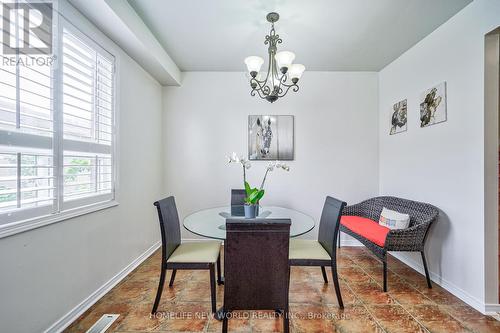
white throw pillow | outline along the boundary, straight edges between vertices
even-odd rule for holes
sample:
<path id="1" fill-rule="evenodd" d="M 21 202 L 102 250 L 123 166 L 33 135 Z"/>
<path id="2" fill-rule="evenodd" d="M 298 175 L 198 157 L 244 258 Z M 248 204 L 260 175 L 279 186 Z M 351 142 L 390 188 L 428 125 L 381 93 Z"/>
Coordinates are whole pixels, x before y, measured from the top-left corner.
<path id="1" fill-rule="evenodd" d="M 408 227 L 410 222 L 410 217 L 408 214 L 404 214 L 396 211 L 390 210 L 384 207 L 380 215 L 379 224 L 383 226 L 387 227 L 391 229 L 404 229 Z"/>

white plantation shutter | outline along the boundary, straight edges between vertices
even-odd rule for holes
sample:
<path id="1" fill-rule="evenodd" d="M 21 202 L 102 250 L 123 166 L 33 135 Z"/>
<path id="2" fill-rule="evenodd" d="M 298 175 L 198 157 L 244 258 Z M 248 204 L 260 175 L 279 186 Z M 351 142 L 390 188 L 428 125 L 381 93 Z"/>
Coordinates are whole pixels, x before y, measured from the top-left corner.
<path id="1" fill-rule="evenodd" d="M 33 64 L 26 66 L 19 65 L 17 61 L 25 59 L 23 54 L 4 55 L 0 57 L 11 57 L 16 61 L 11 65 L 4 65 L 3 58 L 0 70 L 0 224 L 7 223 L 54 212 L 56 205 L 56 191 L 55 166 L 53 154 L 53 142 L 54 138 L 53 125 L 54 113 L 53 72 L 51 67 Z M 24 21 L 21 12 L 11 11 L 10 22 L 9 41 L 3 41 L 3 24 L 0 25 L 0 31 L 1 45 L 17 46 L 22 43 L 23 27 L 18 23 Z"/>
<path id="2" fill-rule="evenodd" d="M 62 42 L 62 72 L 63 144 L 63 208 L 72 208 L 79 205 L 78 201 L 89 203 L 113 198 L 114 192 L 113 148 L 114 128 L 114 87 L 114 58 L 85 36 L 68 26 L 64 26 Z"/>
<path id="3" fill-rule="evenodd" d="M 58 57 L 57 66 L 29 66 L 17 65 L 0 67 L 0 233 L 3 225 L 32 218 L 59 214 L 69 210 L 92 206 L 114 200 L 116 167 L 114 157 L 115 144 L 115 61 L 114 57 L 60 16 L 60 27 L 54 31 L 54 52 Z M 22 43 L 19 39 L 23 29 L 16 29 L 15 22 L 11 28 L 10 45 L 18 45 Z M 1 55 L 19 59 L 24 55 Z M 4 38 L 2 27 L 0 23 L 0 38 Z"/>

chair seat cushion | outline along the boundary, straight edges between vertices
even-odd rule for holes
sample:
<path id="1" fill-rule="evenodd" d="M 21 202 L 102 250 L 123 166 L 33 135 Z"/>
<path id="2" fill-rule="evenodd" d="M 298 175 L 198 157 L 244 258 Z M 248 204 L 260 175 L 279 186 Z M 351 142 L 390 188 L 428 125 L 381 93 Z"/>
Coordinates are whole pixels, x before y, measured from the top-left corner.
<path id="1" fill-rule="evenodd" d="M 314 240 L 295 239 L 291 239 L 289 247 L 289 259 L 304 259 L 327 260 L 332 260 L 328 253 L 318 241 Z"/>
<path id="2" fill-rule="evenodd" d="M 180 244 L 174 251 L 167 261 L 167 262 L 172 263 L 211 263 L 216 262 L 220 252 L 221 242 L 215 241 L 202 241 L 196 242 L 184 243 Z"/>
<path id="3" fill-rule="evenodd" d="M 387 234 L 389 233 L 390 229 L 377 223 L 377 222 L 367 218 L 358 216 L 341 216 L 341 223 L 344 227 L 374 243 L 381 247 L 384 247 L 385 242 Z"/>

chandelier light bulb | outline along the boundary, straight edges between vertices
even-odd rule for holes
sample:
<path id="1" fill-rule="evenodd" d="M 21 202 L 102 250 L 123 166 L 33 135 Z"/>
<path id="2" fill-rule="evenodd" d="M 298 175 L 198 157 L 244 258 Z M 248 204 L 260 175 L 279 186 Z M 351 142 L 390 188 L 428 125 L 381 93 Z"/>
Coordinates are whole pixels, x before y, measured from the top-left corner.
<path id="1" fill-rule="evenodd" d="M 255 77 L 260 70 L 260 69 L 264 62 L 264 59 L 258 56 L 248 56 L 250 57 L 246 57 L 244 61 L 247 67 L 248 71 L 252 77 Z"/>
<path id="2" fill-rule="evenodd" d="M 275 57 L 278 67 L 282 73 L 287 73 L 285 72 L 289 69 L 293 62 L 295 58 L 295 54 L 293 52 L 287 51 L 281 51 L 276 54 Z"/>

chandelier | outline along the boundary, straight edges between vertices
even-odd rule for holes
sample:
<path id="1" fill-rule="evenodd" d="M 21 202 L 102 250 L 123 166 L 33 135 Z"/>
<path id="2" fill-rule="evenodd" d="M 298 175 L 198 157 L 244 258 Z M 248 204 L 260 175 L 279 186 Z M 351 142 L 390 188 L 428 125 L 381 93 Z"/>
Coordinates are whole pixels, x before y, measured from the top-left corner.
<path id="1" fill-rule="evenodd" d="M 250 94 L 254 97 L 257 93 L 259 97 L 272 103 L 278 99 L 285 96 L 291 88 L 296 93 L 299 89 L 298 82 L 305 70 L 305 66 L 301 64 L 292 64 L 295 58 L 295 53 L 288 51 L 277 52 L 277 44 L 281 44 L 282 40 L 275 31 L 274 25 L 279 19 L 279 13 L 272 12 L 266 15 L 267 21 L 271 23 L 271 29 L 269 34 L 265 38 L 264 44 L 269 45 L 268 50 L 268 68 L 266 73 L 261 75 L 266 79 L 261 79 L 259 72 L 265 60 L 258 56 L 248 56 L 244 61 L 250 75 L 250 85 L 252 89 Z"/>

